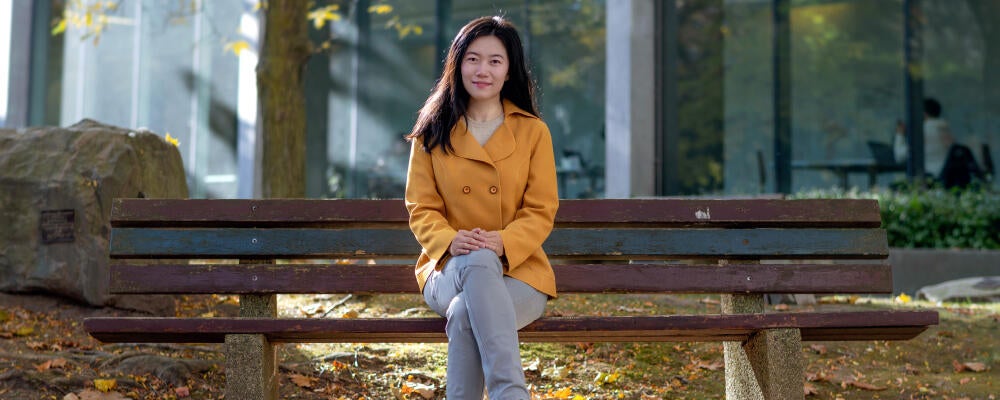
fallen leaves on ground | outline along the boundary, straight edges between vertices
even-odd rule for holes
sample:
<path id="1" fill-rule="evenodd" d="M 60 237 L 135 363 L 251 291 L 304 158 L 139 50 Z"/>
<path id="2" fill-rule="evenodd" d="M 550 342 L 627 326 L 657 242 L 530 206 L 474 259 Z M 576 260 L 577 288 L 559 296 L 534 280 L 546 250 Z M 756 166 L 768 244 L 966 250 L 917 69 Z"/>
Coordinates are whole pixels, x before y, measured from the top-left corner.
<path id="1" fill-rule="evenodd" d="M 846 388 L 848 386 L 852 386 L 861 389 L 871 391 L 882 391 L 887 389 L 887 387 L 879 386 L 862 382 L 855 380 L 849 380 L 851 381 L 846 381 L 842 383 L 842 387 Z"/>
<path id="2" fill-rule="evenodd" d="M 987 398 L 997 379 L 991 372 L 997 365 L 983 349 L 990 345 L 989 332 L 995 332 L 998 313 L 988 309 L 953 307 L 942 310 L 942 323 L 913 340 L 893 342 L 879 341 L 805 343 L 801 351 L 808 365 L 803 390 L 812 399 L 924 398 Z M 534 400 L 713 398 L 722 393 L 722 345 L 687 342 L 651 344 L 580 343 L 531 345 L 523 347 L 524 366 Z M 56 318 L 59 312 L 27 311 L 21 307 L 0 307 L 0 339 L 9 354 L 35 354 L 14 365 L 28 376 L 42 376 L 46 379 L 81 378 L 84 383 L 54 397 L 49 393 L 32 397 L 11 395 L 11 387 L 0 381 L 0 398 L 38 398 L 68 400 L 113 400 L 130 399 L 183 400 L 190 398 L 219 399 L 223 389 L 224 371 L 218 368 L 189 379 L 184 386 L 169 385 L 152 375 L 132 375 L 82 362 L 78 358 L 92 350 L 117 355 L 133 351 L 156 352 L 173 357 L 193 357 L 185 345 L 141 348 L 99 344 L 84 333 L 79 325 L 79 318 Z M 282 357 L 304 357 L 282 361 L 280 398 L 357 400 L 363 396 L 368 399 L 429 400 L 443 397 L 443 382 L 405 381 L 400 371 L 426 368 L 428 377 L 444 378 L 442 350 L 399 351 L 396 345 L 344 345 L 323 353 L 312 353 L 311 346 L 281 346 Z M 596 308 L 614 313 L 664 312 L 665 307 L 678 314 L 712 311 L 714 301 L 698 295 L 685 296 L 682 301 L 656 297 L 654 301 L 630 300 L 607 304 L 577 300 L 568 294 L 562 303 L 553 303 L 552 314 L 582 315 Z M 325 312 L 336 318 L 349 307 L 365 318 L 396 314 L 415 305 L 387 303 L 382 296 L 370 298 L 369 308 L 355 301 L 342 309 L 329 306 L 336 297 L 330 296 L 314 309 L 298 307 L 291 315 Z M 236 296 L 178 298 L 179 316 L 230 315 L 236 311 Z M 817 306 L 817 310 L 847 308 L 855 299 L 838 295 L 835 306 Z M 117 386 L 101 392 L 96 380 L 115 381 Z M 325 357 L 332 352 L 355 352 L 354 357 Z M 211 351 L 194 357 L 215 360 L 222 356 Z M 201 345 L 189 347 L 197 352 L 212 348 Z M 800 311 L 803 307 L 791 304 L 789 310 Z M 865 298 L 860 304 L 873 304 Z M 19 329 L 25 336 L 14 336 Z M 892 305 L 892 297 L 883 300 Z"/>
<path id="3" fill-rule="evenodd" d="M 318 380 L 317 378 L 305 376 L 300 374 L 290 374 L 290 380 L 295 384 L 300 387 L 305 388 L 312 388 Z"/>
<path id="4" fill-rule="evenodd" d="M 574 397 L 572 389 L 567 387 L 554 391 L 550 390 L 541 397 L 545 400 L 552 399 L 571 399 L 576 400 L 577 397 L 583 400 L 582 396 L 577 396 Z"/>
<path id="5" fill-rule="evenodd" d="M 805 396 L 818 395 L 819 393 L 816 387 L 812 384 L 808 382 L 804 384 L 804 394 Z"/>
<path id="6" fill-rule="evenodd" d="M 68 394 L 63 400 L 131 400 L 129 398 L 117 392 L 102 392 L 89 389 L 86 389 L 76 395 L 72 394 Z"/>
<path id="7" fill-rule="evenodd" d="M 66 366 L 67 360 L 63 358 L 58 358 L 56 359 L 47 360 L 43 363 L 35 365 L 35 369 L 39 371 L 39 372 L 43 372 L 52 368 L 61 368 Z"/>
<path id="8" fill-rule="evenodd" d="M 704 369 L 714 371 L 720 370 L 724 368 L 724 363 L 720 360 L 715 360 L 710 362 L 706 361 L 698 360 L 694 365 L 695 368 L 700 369 Z"/>
<path id="9" fill-rule="evenodd" d="M 617 382 L 620 377 L 620 373 L 613 373 L 599 372 L 595 378 L 594 382 L 598 385 L 602 385 L 609 384 Z"/>
<path id="10" fill-rule="evenodd" d="M 958 373 L 966 371 L 977 372 L 981 372 L 986 371 L 987 367 L 985 363 L 979 362 L 970 362 L 960 363 L 956 360 L 952 360 L 952 364 L 955 372 Z"/>
<path id="11" fill-rule="evenodd" d="M 113 379 L 94 379 L 93 382 L 96 389 L 102 392 L 108 392 L 113 389 L 117 386 L 117 381 Z"/>
<path id="12" fill-rule="evenodd" d="M 432 385 L 421 384 L 421 383 L 410 381 L 406 381 L 400 389 L 400 394 L 405 395 L 412 393 L 416 393 L 425 399 L 434 399 L 436 395 L 436 387 Z"/>

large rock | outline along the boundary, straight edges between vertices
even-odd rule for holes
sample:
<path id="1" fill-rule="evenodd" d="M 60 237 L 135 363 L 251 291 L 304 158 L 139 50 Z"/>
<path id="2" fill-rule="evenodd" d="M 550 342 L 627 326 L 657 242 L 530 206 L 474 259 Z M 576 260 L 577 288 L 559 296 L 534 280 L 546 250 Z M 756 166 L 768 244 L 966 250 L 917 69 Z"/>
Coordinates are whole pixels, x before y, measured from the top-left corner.
<path id="1" fill-rule="evenodd" d="M 153 133 L 131 131 L 86 119 L 68 128 L 42 127 L 0 131 L 0 244 L 0 290 L 10 292 L 44 292 L 71 298 L 93 305 L 112 306 L 172 314 L 174 304 L 171 298 L 164 296 L 113 296 L 108 293 L 108 255 L 109 221 L 112 199 L 140 197 L 159 198 L 185 198 L 188 194 L 184 170 L 178 149 Z"/>

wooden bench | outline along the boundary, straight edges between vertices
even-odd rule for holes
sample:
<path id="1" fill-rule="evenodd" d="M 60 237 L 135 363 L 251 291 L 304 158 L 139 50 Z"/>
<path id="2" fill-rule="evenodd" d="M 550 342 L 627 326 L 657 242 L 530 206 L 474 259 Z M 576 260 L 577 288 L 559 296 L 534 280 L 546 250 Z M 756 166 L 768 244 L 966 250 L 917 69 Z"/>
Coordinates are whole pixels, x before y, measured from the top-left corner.
<path id="1" fill-rule="evenodd" d="M 861 340 L 907 340 L 939 322 L 936 311 L 766 312 L 764 293 L 892 293 L 887 241 L 875 200 L 683 200 L 679 199 L 617 200 L 562 200 L 554 230 L 543 246 L 553 261 L 560 293 L 721 293 L 722 314 L 694 315 L 544 317 L 519 332 L 523 342 L 724 341 L 727 398 L 802 399 L 805 373 L 800 341 Z M 407 226 L 407 216 L 401 200 L 189 200 L 117 199 L 112 206 L 111 292 L 122 294 L 240 294 L 240 318 L 87 318 L 85 330 L 102 342 L 217 342 L 226 344 L 227 399 L 274 399 L 278 380 L 274 344 L 292 342 L 445 342 L 443 318 L 277 318 L 276 293 L 417 293 L 412 264 L 397 260 L 414 259 L 420 250 Z M 279 259 L 382 259 L 382 264 L 275 264 Z M 239 259 L 239 265 L 188 263 L 192 259 Z M 777 264 L 770 260 L 797 260 Z"/>

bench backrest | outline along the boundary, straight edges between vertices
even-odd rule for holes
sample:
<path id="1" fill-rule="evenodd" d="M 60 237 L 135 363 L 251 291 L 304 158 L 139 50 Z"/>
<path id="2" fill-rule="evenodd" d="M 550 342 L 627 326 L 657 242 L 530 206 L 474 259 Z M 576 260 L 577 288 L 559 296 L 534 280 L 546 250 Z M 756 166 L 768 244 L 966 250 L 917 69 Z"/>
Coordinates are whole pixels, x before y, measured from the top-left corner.
<path id="1" fill-rule="evenodd" d="M 763 199 L 731 200 L 672 199 L 624 200 L 562 200 L 553 232 L 543 246 L 555 265 L 560 292 L 802 293 L 890 293 L 892 286 L 886 237 L 875 200 L 785 200 Z M 116 199 L 112 208 L 111 288 L 114 293 L 416 293 L 412 262 L 420 249 L 409 229 L 402 200 L 194 200 Z M 183 263 L 184 274 L 176 272 Z"/>

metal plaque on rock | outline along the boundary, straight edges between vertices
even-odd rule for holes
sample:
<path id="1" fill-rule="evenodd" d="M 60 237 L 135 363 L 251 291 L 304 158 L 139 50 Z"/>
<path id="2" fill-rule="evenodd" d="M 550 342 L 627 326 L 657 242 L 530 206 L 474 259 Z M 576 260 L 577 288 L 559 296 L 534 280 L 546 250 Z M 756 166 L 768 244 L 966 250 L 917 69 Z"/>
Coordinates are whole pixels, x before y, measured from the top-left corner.
<path id="1" fill-rule="evenodd" d="M 39 222 L 40 226 L 41 238 L 43 244 L 61 243 L 73 242 L 75 238 L 74 236 L 75 224 L 75 210 L 71 209 L 65 210 L 47 210 L 41 211 Z"/>

